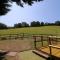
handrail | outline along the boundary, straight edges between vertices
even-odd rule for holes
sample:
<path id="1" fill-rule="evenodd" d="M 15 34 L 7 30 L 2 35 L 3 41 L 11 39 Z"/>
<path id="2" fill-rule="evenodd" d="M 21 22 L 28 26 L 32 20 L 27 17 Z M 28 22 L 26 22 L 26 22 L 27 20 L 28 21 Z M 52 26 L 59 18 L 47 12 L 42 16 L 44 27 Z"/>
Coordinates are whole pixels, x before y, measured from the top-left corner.
<path id="1" fill-rule="evenodd" d="M 60 49 L 60 47 L 59 46 L 49 45 L 49 47 L 51 47 L 55 48 Z"/>

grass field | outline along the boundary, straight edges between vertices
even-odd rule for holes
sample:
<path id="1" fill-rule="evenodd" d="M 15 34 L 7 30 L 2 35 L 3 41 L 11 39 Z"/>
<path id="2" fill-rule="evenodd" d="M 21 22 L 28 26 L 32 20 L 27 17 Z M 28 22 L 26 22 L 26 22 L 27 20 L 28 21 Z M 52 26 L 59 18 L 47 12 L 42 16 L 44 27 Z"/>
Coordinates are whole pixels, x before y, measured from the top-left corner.
<path id="1" fill-rule="evenodd" d="M 35 34 L 53 34 L 60 35 L 60 26 L 45 26 L 41 27 L 33 27 L 21 28 L 10 29 L 4 30 L 0 30 L 0 35 L 9 34 L 18 34 L 22 33 Z"/>

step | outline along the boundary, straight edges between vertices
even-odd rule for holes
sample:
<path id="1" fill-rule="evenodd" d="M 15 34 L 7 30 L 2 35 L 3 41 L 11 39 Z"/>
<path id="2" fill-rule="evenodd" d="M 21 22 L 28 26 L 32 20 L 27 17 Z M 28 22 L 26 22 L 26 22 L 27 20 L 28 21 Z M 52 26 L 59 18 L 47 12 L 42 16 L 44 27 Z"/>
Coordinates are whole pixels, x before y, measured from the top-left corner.
<path id="1" fill-rule="evenodd" d="M 10 53 L 6 54 L 5 58 L 7 59 L 5 60 L 18 60 L 18 54 L 17 56 L 18 52 L 8 52 Z"/>
<path id="2" fill-rule="evenodd" d="M 32 52 L 42 57 L 47 59 L 51 57 L 49 55 L 42 52 L 41 51 L 33 50 Z"/>

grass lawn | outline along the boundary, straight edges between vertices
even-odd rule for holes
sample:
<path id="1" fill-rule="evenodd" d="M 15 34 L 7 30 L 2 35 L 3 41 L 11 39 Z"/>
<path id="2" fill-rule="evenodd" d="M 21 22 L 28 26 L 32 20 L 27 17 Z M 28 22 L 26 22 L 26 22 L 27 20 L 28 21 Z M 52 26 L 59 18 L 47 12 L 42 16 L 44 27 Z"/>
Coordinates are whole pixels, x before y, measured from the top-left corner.
<path id="1" fill-rule="evenodd" d="M 36 46 L 37 48 L 41 48 L 42 46 L 42 42 L 36 42 Z M 48 46 L 48 41 L 43 41 L 43 46 L 46 47 Z"/>
<path id="2" fill-rule="evenodd" d="M 27 51 L 21 52 L 17 55 L 19 56 L 19 60 L 45 60 L 45 59 L 35 54 L 30 50 L 31 51 Z"/>
<path id="3" fill-rule="evenodd" d="M 0 35 L 9 34 L 18 34 L 22 33 L 35 34 L 55 34 L 60 35 L 60 26 L 45 26 L 41 27 L 33 27 L 21 28 L 10 29 L 4 30 L 0 30 Z"/>

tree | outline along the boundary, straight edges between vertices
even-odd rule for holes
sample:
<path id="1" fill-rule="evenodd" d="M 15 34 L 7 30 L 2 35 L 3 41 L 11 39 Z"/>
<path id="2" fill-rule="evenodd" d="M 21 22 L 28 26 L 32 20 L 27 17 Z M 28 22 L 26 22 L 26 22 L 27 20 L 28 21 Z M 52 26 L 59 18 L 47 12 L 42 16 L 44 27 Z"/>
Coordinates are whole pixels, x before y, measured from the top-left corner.
<path id="1" fill-rule="evenodd" d="M 7 7 L 9 7 L 12 6 L 8 3 L 11 2 L 16 2 L 16 4 L 22 7 L 23 7 L 23 5 L 24 3 L 30 5 L 31 5 L 35 2 L 33 1 L 38 2 L 43 0 L 0 0 L 0 16 L 3 15 L 4 15 L 9 11 L 11 10 Z"/>
<path id="2" fill-rule="evenodd" d="M 55 25 L 59 25 L 60 27 L 60 21 L 55 21 Z"/>
<path id="3" fill-rule="evenodd" d="M 7 29 L 8 28 L 7 25 L 6 25 L 2 23 L 0 23 L 0 29 Z"/>
<path id="4" fill-rule="evenodd" d="M 7 7 L 9 7 L 12 5 L 8 4 L 8 0 L 0 0 L 0 16 L 3 15 L 4 15 L 9 11 L 11 10 Z"/>
<path id="5" fill-rule="evenodd" d="M 25 22 L 23 22 L 21 23 L 22 27 L 29 27 L 29 24 Z"/>
<path id="6" fill-rule="evenodd" d="M 49 23 L 47 22 L 43 25 L 48 26 L 55 26 L 55 23 Z"/>
<path id="7" fill-rule="evenodd" d="M 38 20 L 37 22 L 33 21 L 34 22 L 31 22 L 30 26 L 32 27 L 36 27 L 40 26 L 40 22 Z"/>
<path id="8" fill-rule="evenodd" d="M 10 0 L 14 2 L 15 2 L 22 7 L 23 7 L 23 5 L 24 3 L 30 5 L 31 5 L 35 2 L 33 1 L 38 2 L 43 0 Z"/>
<path id="9" fill-rule="evenodd" d="M 14 24 L 14 28 L 21 28 L 22 27 L 21 23 L 17 23 L 19 24 Z"/>
<path id="10" fill-rule="evenodd" d="M 31 22 L 30 26 L 33 27 L 37 26 L 36 25 L 35 21 L 34 21 L 32 22 Z"/>
<path id="11" fill-rule="evenodd" d="M 36 23 L 37 28 L 38 27 L 40 26 L 40 22 L 38 20 Z"/>
<path id="12" fill-rule="evenodd" d="M 41 22 L 41 26 L 44 26 L 44 22 Z"/>
<path id="13" fill-rule="evenodd" d="M 21 22 L 23 23 L 14 24 L 14 28 L 18 28 L 25 27 L 29 27 L 29 24 L 25 22 Z"/>

